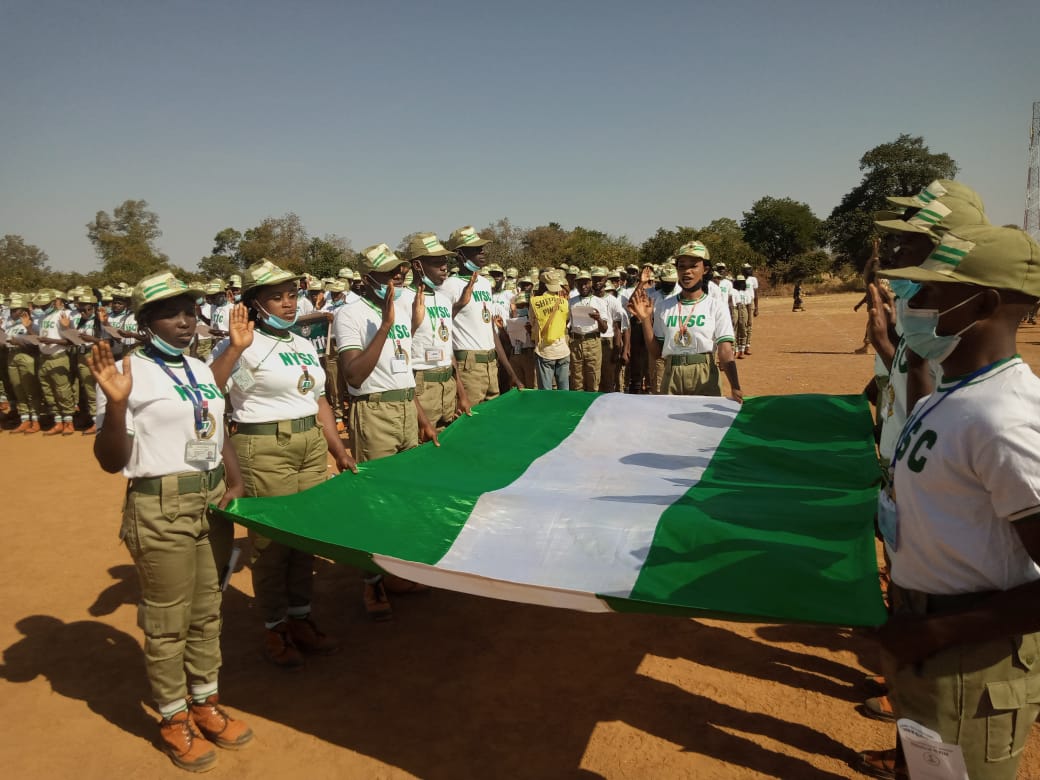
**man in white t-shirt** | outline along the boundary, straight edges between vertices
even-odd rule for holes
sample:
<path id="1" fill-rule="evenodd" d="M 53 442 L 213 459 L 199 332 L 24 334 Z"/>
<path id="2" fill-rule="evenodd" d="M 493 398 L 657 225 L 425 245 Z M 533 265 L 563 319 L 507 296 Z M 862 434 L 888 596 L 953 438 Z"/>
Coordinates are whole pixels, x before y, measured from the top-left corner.
<path id="1" fill-rule="evenodd" d="M 891 562 L 891 618 L 878 632 L 895 717 L 913 720 L 960 747 L 972 780 L 1012 780 L 1040 705 L 1040 614 L 1036 609 L 1040 589 L 1040 381 L 1016 353 L 1016 333 L 1021 318 L 1040 297 L 1040 247 L 1022 230 L 981 225 L 950 230 L 919 267 L 880 271 L 880 276 L 922 284 L 903 317 L 904 338 L 912 351 L 942 363 L 944 378 L 936 391 L 916 404 L 895 447 L 892 484 L 880 495 L 878 520 Z M 871 766 L 878 753 L 861 754 L 861 762 Z"/>
<path id="2" fill-rule="evenodd" d="M 753 268 L 750 264 L 744 263 L 742 273 L 745 278 L 746 284 L 746 289 L 744 297 L 747 308 L 747 333 L 746 344 L 742 352 L 742 356 L 751 357 L 751 342 L 754 319 L 759 315 L 759 300 L 758 296 L 759 280 L 754 275 Z"/>
<path id="3" fill-rule="evenodd" d="M 600 392 L 614 392 L 618 390 L 619 375 L 622 367 L 627 361 L 627 354 L 629 335 L 628 315 L 615 295 L 607 294 L 606 287 L 610 272 L 605 267 L 596 266 L 591 269 L 593 295 L 606 307 L 606 329 L 601 335 L 601 370 L 598 388 Z"/>
<path id="4" fill-rule="evenodd" d="M 606 302 L 593 294 L 593 282 L 589 271 L 582 269 L 575 276 L 575 291 L 569 298 L 570 319 L 568 325 L 568 333 L 570 341 L 570 390 L 597 392 L 602 372 L 602 337 L 607 331 L 610 312 Z"/>
<path id="5" fill-rule="evenodd" d="M 62 292 L 51 289 L 40 290 L 33 302 L 43 307 L 43 315 L 39 322 L 40 358 L 38 373 L 45 405 L 54 416 L 55 423 L 50 429 L 44 430 L 43 435 L 70 435 L 74 433 L 73 416 L 75 409 L 75 395 L 68 351 L 69 342 L 60 335 L 60 329 L 71 327 L 71 322 L 62 304 Z"/>
<path id="6" fill-rule="evenodd" d="M 451 301 L 454 322 L 453 346 L 458 372 L 469 402 L 474 406 L 499 396 L 498 366 L 500 362 L 518 388 L 523 387 L 509 364 L 508 357 L 499 340 L 494 320 L 497 308 L 492 296 L 493 290 L 490 282 L 479 273 L 488 264 L 484 247 L 491 242 L 480 237 L 472 226 L 464 226 L 453 231 L 446 243 L 447 248 L 458 254 L 462 262 L 459 276 L 448 277 L 440 289 Z"/>

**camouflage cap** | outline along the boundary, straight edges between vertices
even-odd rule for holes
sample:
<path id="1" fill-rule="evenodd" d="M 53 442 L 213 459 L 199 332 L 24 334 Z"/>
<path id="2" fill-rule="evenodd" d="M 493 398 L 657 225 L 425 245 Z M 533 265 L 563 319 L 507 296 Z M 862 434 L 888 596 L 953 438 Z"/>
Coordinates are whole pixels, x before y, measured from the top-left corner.
<path id="1" fill-rule="evenodd" d="M 43 288 L 35 293 L 32 297 L 32 303 L 37 306 L 44 305 L 53 301 L 59 296 L 55 294 L 59 291 L 48 288 Z"/>
<path id="2" fill-rule="evenodd" d="M 29 308 L 31 300 L 28 296 L 16 292 L 9 295 L 8 305 L 11 310 L 26 308 Z"/>
<path id="3" fill-rule="evenodd" d="M 491 263 L 485 266 L 485 270 L 490 274 L 504 274 L 504 272 L 500 265 L 496 263 Z"/>
<path id="4" fill-rule="evenodd" d="M 488 240 L 482 239 L 472 226 L 467 225 L 452 231 L 446 243 L 447 247 L 453 250 L 457 250 L 461 247 L 480 247 L 492 243 Z"/>
<path id="5" fill-rule="evenodd" d="M 1021 229 L 986 225 L 973 225 L 945 233 L 933 251 L 919 266 L 879 271 L 879 276 L 886 278 L 907 279 L 920 282 L 938 282 L 971 284 L 989 288 L 1020 291 L 1032 297 L 1040 297 L 1040 245 Z"/>
<path id="6" fill-rule="evenodd" d="M 226 286 L 223 280 L 219 278 L 214 278 L 205 284 L 204 288 L 204 294 L 207 296 L 223 294 L 226 290 Z"/>
<path id="7" fill-rule="evenodd" d="M 516 306 L 528 305 L 530 301 L 530 297 L 528 293 L 524 292 L 518 292 L 514 298 L 513 301 Z"/>
<path id="8" fill-rule="evenodd" d="M 542 272 L 540 279 L 548 292 L 560 292 L 565 281 L 564 275 L 557 270 L 551 270 Z"/>
<path id="9" fill-rule="evenodd" d="M 406 254 L 408 260 L 413 260 L 423 257 L 444 257 L 456 254 L 445 248 L 434 233 L 417 233 L 410 240 L 407 247 Z"/>
<path id="10" fill-rule="evenodd" d="M 659 275 L 660 280 L 667 283 L 668 282 L 674 283 L 678 281 L 678 272 L 675 266 L 669 263 L 662 266 Z"/>
<path id="11" fill-rule="evenodd" d="M 506 267 L 506 271 L 505 271 L 507 278 L 514 278 L 512 279 L 518 278 L 519 274 L 518 270 L 515 266 Z"/>
<path id="12" fill-rule="evenodd" d="M 353 281 L 355 277 L 354 271 L 348 267 L 344 267 L 339 269 L 338 273 L 338 277 L 349 281 Z"/>
<path id="13" fill-rule="evenodd" d="M 131 307 L 134 313 L 138 314 L 144 306 L 160 301 L 186 295 L 193 299 L 197 298 L 203 294 L 203 288 L 195 285 L 189 285 L 178 279 L 171 273 L 166 271 L 143 278 L 133 289 L 131 299 Z"/>
<path id="14" fill-rule="evenodd" d="M 243 283 L 242 278 L 239 274 L 232 274 L 227 282 L 227 286 L 233 289 L 239 289 L 243 287 Z M 264 262 L 263 260 L 260 262 Z"/>
<path id="15" fill-rule="evenodd" d="M 600 277 L 605 278 L 608 276 L 609 272 L 607 268 L 602 266 L 593 266 L 589 272 L 592 278 Z"/>
<path id="16" fill-rule="evenodd" d="M 631 263 L 625 266 L 625 272 L 634 272 L 639 273 L 640 268 L 636 263 Z"/>
<path id="17" fill-rule="evenodd" d="M 98 301 L 97 297 L 88 292 L 89 293 L 82 293 L 78 298 L 78 302 L 82 304 L 87 304 L 96 305 Z"/>
<path id="18" fill-rule="evenodd" d="M 926 235 L 938 244 L 942 233 L 970 225 L 988 225 L 989 221 L 986 215 L 975 205 L 954 195 L 944 195 L 936 198 L 925 206 L 921 207 L 908 217 L 892 219 L 879 220 L 874 223 L 881 230 L 887 232 L 911 232 Z"/>
<path id="19" fill-rule="evenodd" d="M 612 292 L 617 290 L 617 286 L 611 281 L 607 281 L 603 288 L 605 292 Z"/>
<path id="20" fill-rule="evenodd" d="M 244 294 L 260 287 L 269 286 L 289 281 L 298 281 L 302 276 L 288 271 L 279 267 L 269 260 L 265 258 L 247 269 L 244 275 L 244 284 L 240 282 Z M 235 288 L 234 281 L 236 277 L 232 276 L 228 286 Z"/>
<path id="21" fill-rule="evenodd" d="M 957 197 L 976 207 L 980 212 L 985 213 L 985 207 L 981 197 L 975 190 L 964 184 L 948 179 L 937 179 L 926 186 L 916 195 L 904 197 L 887 197 L 886 200 L 891 204 L 905 208 L 924 208 L 938 198 L 949 195 Z"/>
<path id="22" fill-rule="evenodd" d="M 373 272 L 386 272 L 395 270 L 405 262 L 394 253 L 387 244 L 382 243 L 368 247 L 362 251 L 360 261 L 361 271 L 365 273 Z"/>
<path id="23" fill-rule="evenodd" d="M 347 285 L 345 280 L 336 278 L 338 279 L 330 279 L 326 281 L 324 288 L 325 292 L 338 293 L 345 292 Z"/>
<path id="24" fill-rule="evenodd" d="M 572 265 L 567 268 L 567 275 L 576 275 L 581 271 L 576 265 Z"/>
<path id="25" fill-rule="evenodd" d="M 591 280 L 592 278 L 590 271 L 583 269 L 578 269 L 576 272 L 576 277 L 575 281 L 586 280 Z"/>
<path id="26" fill-rule="evenodd" d="M 516 290 L 517 286 L 517 281 L 508 277 L 504 283 L 504 290 Z"/>
<path id="27" fill-rule="evenodd" d="M 710 253 L 706 246 L 701 241 L 691 241 L 682 245 L 675 254 L 675 258 L 684 257 L 690 257 L 699 258 L 703 260 L 710 260 Z"/>
<path id="28" fill-rule="evenodd" d="M 617 267 L 613 269 L 608 273 L 608 278 L 613 279 L 620 279 L 621 274 L 625 271 L 621 267 Z"/>
<path id="29" fill-rule="evenodd" d="M 109 301 L 113 300 L 113 289 L 109 286 L 105 286 L 100 289 L 102 302 Z"/>

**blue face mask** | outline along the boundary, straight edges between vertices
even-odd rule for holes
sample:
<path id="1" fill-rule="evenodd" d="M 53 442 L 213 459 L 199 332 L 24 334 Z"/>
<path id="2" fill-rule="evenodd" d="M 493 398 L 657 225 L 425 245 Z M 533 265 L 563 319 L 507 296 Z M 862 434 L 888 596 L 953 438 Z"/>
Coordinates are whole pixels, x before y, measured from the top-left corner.
<path id="1" fill-rule="evenodd" d="M 188 348 L 178 348 L 162 339 L 152 332 L 149 338 L 151 345 L 164 354 L 170 357 L 181 357 L 186 352 Z"/>
<path id="2" fill-rule="evenodd" d="M 908 347 L 922 358 L 941 362 L 951 355 L 960 342 L 962 334 L 975 325 L 974 321 L 955 334 L 944 336 L 936 334 L 938 322 L 941 316 L 966 304 L 982 293 L 977 293 L 963 301 L 941 312 L 936 309 L 917 309 L 906 307 L 902 313 L 902 323 L 903 335 Z"/>
<path id="3" fill-rule="evenodd" d="M 432 289 L 436 289 L 437 286 L 434 283 L 429 277 L 424 274 L 423 273 L 422 278 L 423 283 Z"/>
<path id="4" fill-rule="evenodd" d="M 292 320 L 287 320 L 272 314 L 258 305 L 259 311 L 263 314 L 264 323 L 274 329 L 281 330 L 287 330 L 295 324 L 299 315 L 299 309 L 297 308 Z"/>
<path id="5" fill-rule="evenodd" d="M 905 279 L 890 279 L 889 283 L 892 290 L 896 296 L 908 301 L 921 289 L 920 283 Z"/>
<path id="6" fill-rule="evenodd" d="M 476 273 L 480 271 L 480 266 L 473 263 L 469 260 L 464 260 L 464 267 L 471 272 Z"/>
<path id="7" fill-rule="evenodd" d="M 376 297 L 380 299 L 385 299 L 388 287 L 388 284 L 378 284 L 370 277 L 368 277 L 366 284 Z M 396 288 L 394 298 L 395 301 L 399 299 L 402 293 L 401 288 Z"/>
<path id="8" fill-rule="evenodd" d="M 234 295 L 233 298 L 235 303 L 241 302 L 242 297 L 240 293 Z"/>

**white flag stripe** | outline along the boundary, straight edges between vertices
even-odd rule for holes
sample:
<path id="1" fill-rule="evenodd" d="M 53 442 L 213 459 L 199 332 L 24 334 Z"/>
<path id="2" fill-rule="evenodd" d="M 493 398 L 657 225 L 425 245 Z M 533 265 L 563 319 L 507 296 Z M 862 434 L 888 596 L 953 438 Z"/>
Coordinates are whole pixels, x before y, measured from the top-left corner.
<path id="1" fill-rule="evenodd" d="M 739 410 L 739 404 L 722 398 L 606 395 L 596 399 L 572 433 L 559 446 L 533 461 L 521 477 L 503 489 L 483 495 L 475 506 L 471 517 L 437 567 L 496 580 L 505 580 L 561 590 L 628 597 L 645 562 L 661 514 L 697 483 Z M 497 446 L 509 446 L 507 438 Z"/>

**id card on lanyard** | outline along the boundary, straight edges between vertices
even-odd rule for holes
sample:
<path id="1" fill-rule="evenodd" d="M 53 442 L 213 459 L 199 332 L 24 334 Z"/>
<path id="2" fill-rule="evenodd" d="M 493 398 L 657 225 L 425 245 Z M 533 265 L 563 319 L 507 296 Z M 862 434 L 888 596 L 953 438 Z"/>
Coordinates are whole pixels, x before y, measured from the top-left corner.
<path id="1" fill-rule="evenodd" d="M 186 462 L 203 464 L 213 467 L 219 460 L 220 454 L 216 442 L 211 440 L 216 431 L 216 420 L 209 411 L 207 402 L 186 358 L 183 365 L 188 382 L 187 386 L 173 373 L 162 358 L 154 355 L 154 360 L 173 382 L 178 387 L 184 390 L 192 404 L 196 439 L 186 443 L 184 458 Z"/>

